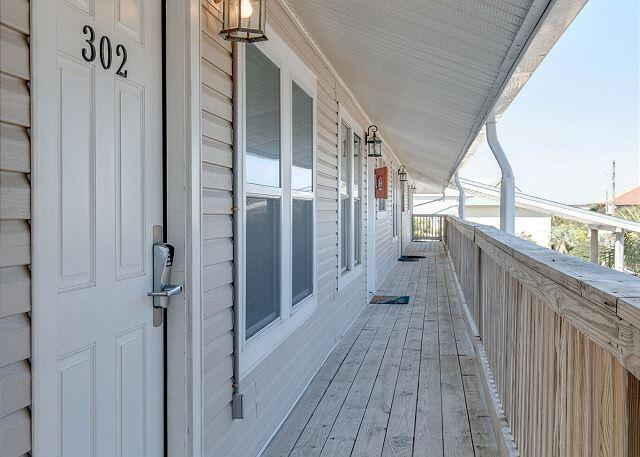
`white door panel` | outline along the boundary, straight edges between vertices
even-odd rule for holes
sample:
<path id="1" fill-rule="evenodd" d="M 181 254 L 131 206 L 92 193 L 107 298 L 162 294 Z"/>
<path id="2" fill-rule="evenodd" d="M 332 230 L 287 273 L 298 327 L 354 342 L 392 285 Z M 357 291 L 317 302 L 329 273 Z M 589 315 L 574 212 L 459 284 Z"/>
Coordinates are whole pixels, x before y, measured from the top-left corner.
<path id="1" fill-rule="evenodd" d="M 60 178 L 57 210 L 59 214 L 58 339 L 58 363 L 59 455 L 66 457 L 163 456 L 164 379 L 163 328 L 153 326 L 152 299 L 145 294 L 152 289 L 152 258 L 153 226 L 162 224 L 162 135 L 161 0 L 58 0 L 58 28 L 57 37 L 59 134 L 58 155 Z M 95 58 L 89 62 L 83 55 L 91 57 L 90 33 L 84 26 L 92 27 Z M 126 49 L 126 78 L 117 74 L 124 57 L 122 48 Z"/>

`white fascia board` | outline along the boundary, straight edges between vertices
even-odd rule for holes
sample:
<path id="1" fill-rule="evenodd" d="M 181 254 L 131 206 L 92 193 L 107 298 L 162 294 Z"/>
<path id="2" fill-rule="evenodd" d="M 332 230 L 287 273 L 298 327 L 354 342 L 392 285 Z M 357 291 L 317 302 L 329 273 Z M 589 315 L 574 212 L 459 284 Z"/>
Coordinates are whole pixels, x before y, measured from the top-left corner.
<path id="1" fill-rule="evenodd" d="M 613 231 L 619 229 L 636 232 L 640 232 L 640 223 L 627 220 L 587 210 L 525 194 L 516 192 L 516 205 L 517 207 L 536 211 L 582 223 L 602 230 Z M 467 179 L 459 178 L 464 188 L 473 193 L 480 194 L 499 199 L 500 192 L 499 188 L 479 183 Z"/>

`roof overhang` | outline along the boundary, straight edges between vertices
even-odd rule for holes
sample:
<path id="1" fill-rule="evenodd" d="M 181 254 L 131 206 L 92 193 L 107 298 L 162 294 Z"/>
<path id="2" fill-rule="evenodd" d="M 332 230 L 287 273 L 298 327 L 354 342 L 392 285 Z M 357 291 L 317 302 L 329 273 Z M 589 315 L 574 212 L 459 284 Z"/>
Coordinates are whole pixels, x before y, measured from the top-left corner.
<path id="1" fill-rule="evenodd" d="M 498 120 L 510 105 L 547 55 L 585 5 L 588 0 L 557 0 L 552 1 L 540 21 L 521 57 L 506 81 L 491 111 L 484 121 L 481 126 L 490 118 Z M 482 144 L 486 143 L 486 133 L 484 129 L 479 129 L 472 143 L 463 152 L 450 172 L 449 182 L 457 169 L 462 166 L 469 160 Z"/>
<path id="2" fill-rule="evenodd" d="M 372 122 L 378 125 L 383 136 L 417 183 L 420 192 L 440 190 L 447 186 L 455 170 L 482 140 L 482 127 L 488 118 L 501 115 L 554 44 L 585 4 L 587 0 L 488 0 L 469 2 L 458 0 L 413 0 L 402 2 L 375 0 L 286 0 L 304 28 L 344 85 L 349 89 Z"/>

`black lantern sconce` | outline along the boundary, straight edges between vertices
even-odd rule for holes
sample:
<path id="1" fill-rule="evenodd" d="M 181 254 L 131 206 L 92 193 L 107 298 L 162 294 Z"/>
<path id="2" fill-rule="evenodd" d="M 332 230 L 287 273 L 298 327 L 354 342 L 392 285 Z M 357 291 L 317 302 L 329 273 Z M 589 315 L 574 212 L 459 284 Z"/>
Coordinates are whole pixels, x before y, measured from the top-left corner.
<path id="1" fill-rule="evenodd" d="M 383 157 L 382 156 L 381 146 L 382 142 L 377 135 L 378 128 L 374 125 L 369 126 L 365 135 L 365 145 L 367 149 L 367 153 L 368 157 L 375 158 Z"/>
<path id="2" fill-rule="evenodd" d="M 401 165 L 398 170 L 398 173 L 400 182 L 406 182 L 407 180 L 407 173 L 405 168 L 404 165 Z"/>
<path id="3" fill-rule="evenodd" d="M 223 2 L 223 28 L 220 32 L 220 36 L 229 41 L 244 42 L 248 43 L 268 40 L 265 34 L 266 20 L 266 0 L 217 0 Z"/>
<path id="4" fill-rule="evenodd" d="M 415 194 L 416 190 L 416 185 L 414 184 L 413 183 L 410 187 L 411 193 L 414 194 Z"/>

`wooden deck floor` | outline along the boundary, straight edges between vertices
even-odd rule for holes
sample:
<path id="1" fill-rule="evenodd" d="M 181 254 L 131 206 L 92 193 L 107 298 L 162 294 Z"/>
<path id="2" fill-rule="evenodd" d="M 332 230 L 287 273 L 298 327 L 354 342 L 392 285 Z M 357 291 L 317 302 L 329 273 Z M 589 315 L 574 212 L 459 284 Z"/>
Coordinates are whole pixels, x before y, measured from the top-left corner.
<path id="1" fill-rule="evenodd" d="M 271 457 L 352 456 L 365 457 L 388 456 L 445 456 L 458 457 L 499 455 L 481 391 L 473 347 L 464 323 L 449 261 L 440 242 L 412 243 L 404 253 L 427 256 L 418 262 L 397 262 L 378 293 L 382 295 L 411 295 L 409 305 L 368 305 L 328 358 L 290 415 L 262 455 Z"/>

